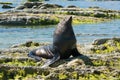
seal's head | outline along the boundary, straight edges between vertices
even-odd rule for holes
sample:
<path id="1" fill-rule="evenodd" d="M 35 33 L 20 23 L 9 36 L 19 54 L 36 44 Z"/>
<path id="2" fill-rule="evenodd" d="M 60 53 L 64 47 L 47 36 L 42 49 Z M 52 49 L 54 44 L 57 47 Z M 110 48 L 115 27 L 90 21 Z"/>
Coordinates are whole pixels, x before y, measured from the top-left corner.
<path id="1" fill-rule="evenodd" d="M 62 34 L 67 35 L 67 33 L 66 32 L 68 32 L 71 33 L 71 31 L 73 32 L 73 29 L 72 29 L 72 16 L 69 17 L 67 17 L 64 19 L 58 25 L 54 33 L 54 36 L 57 36 Z M 70 35 L 69 33 L 68 35 Z M 70 30 L 72 30 L 70 31 Z"/>

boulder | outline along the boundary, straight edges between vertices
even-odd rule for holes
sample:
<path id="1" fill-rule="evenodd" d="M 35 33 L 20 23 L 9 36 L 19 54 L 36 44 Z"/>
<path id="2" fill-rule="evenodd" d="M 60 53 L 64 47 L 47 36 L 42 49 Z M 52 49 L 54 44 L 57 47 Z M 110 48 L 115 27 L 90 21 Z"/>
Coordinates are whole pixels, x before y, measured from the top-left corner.
<path id="1" fill-rule="evenodd" d="M 106 43 L 107 40 L 110 40 L 107 38 L 103 39 L 98 39 L 93 42 L 93 45 L 100 45 Z"/>
<path id="2" fill-rule="evenodd" d="M 2 7 L 2 8 L 6 9 L 11 8 L 15 8 L 9 5 L 4 4 Z"/>
<path id="3" fill-rule="evenodd" d="M 0 20 L 0 24 L 5 25 L 22 25 L 26 24 L 27 19 L 22 17 L 23 18 L 19 18 L 15 16 L 10 16 L 8 17 L 7 17 L 2 20 Z"/>
<path id="4" fill-rule="evenodd" d="M 100 17 L 104 18 L 102 17 L 107 17 L 106 13 L 102 12 L 96 12 L 95 14 L 94 12 L 94 17 L 102 18 Z"/>
<path id="5" fill-rule="evenodd" d="M 67 8 L 77 8 L 77 6 L 73 5 L 68 5 Z"/>
<path id="6" fill-rule="evenodd" d="M 17 10 L 22 10 L 26 8 L 24 5 L 21 5 L 15 8 Z"/>
<path id="7" fill-rule="evenodd" d="M 42 2 L 28 2 L 24 3 L 24 6 L 27 8 L 32 8 L 33 6 L 37 6 L 37 7 L 43 4 Z"/>
<path id="8" fill-rule="evenodd" d="M 24 6 L 28 8 L 32 8 L 34 6 L 34 2 L 26 2 L 25 4 L 24 2 Z"/>
<path id="9" fill-rule="evenodd" d="M 47 4 L 43 4 L 38 7 L 42 9 L 53 8 L 62 8 L 63 6 L 55 4 L 49 4 L 45 3 Z"/>
<path id="10" fill-rule="evenodd" d="M 91 44 L 95 45 L 99 45 L 103 44 L 107 42 L 108 43 L 113 43 L 113 41 L 115 41 L 120 42 L 120 38 L 105 38 L 103 39 L 97 39 Z"/>
<path id="11" fill-rule="evenodd" d="M 45 3 L 42 2 L 34 2 L 33 5 L 35 6 L 39 6 Z"/>
<path id="12" fill-rule="evenodd" d="M 88 8 L 93 8 L 98 9 L 101 7 L 97 6 L 91 6 Z"/>

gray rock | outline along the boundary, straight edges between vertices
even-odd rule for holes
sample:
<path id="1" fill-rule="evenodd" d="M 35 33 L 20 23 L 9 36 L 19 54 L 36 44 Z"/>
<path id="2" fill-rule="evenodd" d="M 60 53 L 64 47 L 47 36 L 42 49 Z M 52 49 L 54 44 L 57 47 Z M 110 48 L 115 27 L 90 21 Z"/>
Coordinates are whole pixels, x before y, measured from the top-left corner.
<path id="1" fill-rule="evenodd" d="M 94 12 L 94 17 L 106 17 L 106 13 L 102 12 L 96 12 L 95 14 Z"/>
<path id="2" fill-rule="evenodd" d="M 28 8 L 32 8 L 34 6 L 34 2 L 26 2 L 25 4 L 24 2 L 24 6 Z"/>
<path id="3" fill-rule="evenodd" d="M 5 25 L 22 25 L 26 24 L 27 19 L 23 17 L 19 18 L 16 16 L 8 16 L 10 17 L 6 17 L 5 19 L 0 20 L 0 24 Z"/>
<path id="4" fill-rule="evenodd" d="M 111 44 L 110 45 L 114 43 L 113 41 L 115 41 L 120 42 L 120 38 L 105 38 L 103 39 L 99 39 L 93 40 L 95 41 L 91 44 L 95 45 L 99 45 L 103 44 L 107 42 L 107 44 Z"/>
<path id="5" fill-rule="evenodd" d="M 40 17 L 32 16 L 26 16 L 25 14 L 23 15 L 12 15 L 4 16 L 0 16 L 1 17 L 2 17 L 0 20 L 0 24 L 3 25 L 27 25 L 38 24 L 40 23 L 33 23 L 33 20 L 38 21 Z"/>
<path id="6" fill-rule="evenodd" d="M 2 8 L 6 9 L 11 8 L 15 8 L 9 5 L 4 4 L 2 7 Z"/>
<path id="7" fill-rule="evenodd" d="M 42 9 L 53 8 L 62 8 L 63 6 L 55 4 L 49 4 L 45 3 L 47 4 L 43 4 L 38 7 Z"/>
<path id="8" fill-rule="evenodd" d="M 93 42 L 93 45 L 100 45 L 106 43 L 107 40 L 110 40 L 107 38 L 103 39 L 98 39 Z"/>
<path id="9" fill-rule="evenodd" d="M 73 5 L 68 5 L 67 8 L 77 8 L 77 6 Z"/>
<path id="10" fill-rule="evenodd" d="M 22 10 L 26 8 L 24 5 L 21 5 L 15 8 L 17 10 Z"/>
<path id="11" fill-rule="evenodd" d="M 26 2 L 26 4 L 25 2 L 23 6 L 25 6 L 27 8 L 32 8 L 34 6 L 38 7 L 39 6 L 43 4 L 42 2 Z"/>
<path id="12" fill-rule="evenodd" d="M 91 6 L 88 8 L 93 8 L 98 9 L 101 7 L 97 6 Z"/>

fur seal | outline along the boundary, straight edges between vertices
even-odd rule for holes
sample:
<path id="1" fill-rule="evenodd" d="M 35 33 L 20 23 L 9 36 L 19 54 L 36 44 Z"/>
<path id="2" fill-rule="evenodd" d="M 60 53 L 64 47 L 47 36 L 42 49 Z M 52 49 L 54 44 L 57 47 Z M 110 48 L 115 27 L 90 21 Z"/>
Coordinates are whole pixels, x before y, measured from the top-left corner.
<path id="1" fill-rule="evenodd" d="M 70 57 L 72 55 L 73 57 L 80 56 L 82 55 L 78 52 L 76 45 L 76 39 L 72 26 L 71 22 L 72 24 L 72 16 L 69 17 L 65 18 L 64 20 L 59 23 L 55 31 L 54 32 L 53 39 L 53 43 L 50 45 L 41 47 L 38 49 L 31 51 L 28 55 L 28 56 L 33 58 L 38 61 L 42 60 L 41 59 L 41 58 L 45 58 L 48 59 L 46 63 L 42 66 L 42 68 L 46 68 L 48 66 L 52 64 L 56 61 L 60 59 L 66 59 Z"/>

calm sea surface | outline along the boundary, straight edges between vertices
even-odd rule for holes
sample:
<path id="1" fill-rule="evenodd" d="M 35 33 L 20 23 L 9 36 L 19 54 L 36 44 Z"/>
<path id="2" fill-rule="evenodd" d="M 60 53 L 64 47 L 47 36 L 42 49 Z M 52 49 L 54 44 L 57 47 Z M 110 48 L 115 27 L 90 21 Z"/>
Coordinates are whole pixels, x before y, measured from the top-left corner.
<path id="1" fill-rule="evenodd" d="M 7 48 L 15 44 L 22 43 L 23 43 L 27 41 L 31 41 L 29 40 L 40 42 L 51 42 L 52 44 L 52 39 L 53 35 L 56 25 L 44 26 L 4 26 L 0 25 L 0 48 Z M 78 43 L 83 44 L 88 44 L 92 42 L 94 40 L 100 38 L 105 38 L 120 37 L 120 20 L 114 20 L 110 22 L 106 22 L 97 24 L 85 24 L 73 25 L 73 26 L 77 40 Z M 98 6 L 104 8 L 118 10 L 120 10 L 120 2 L 118 1 L 97 1 L 93 2 L 81 1 L 65 1 L 55 0 L 52 0 L 47 2 L 48 3 L 54 3 L 59 4 L 65 6 L 70 5 L 74 5 L 85 8 L 91 6 Z M 19 5 L 25 1 L 26 0 L 0 0 L 1 3 L 1 1 L 14 2 L 13 5 L 14 6 L 15 6 Z M 2 9 L 1 8 L 2 4 L 1 6 L 0 4 L 0 12 L 7 11 Z"/>

